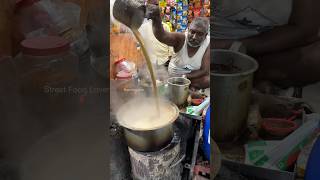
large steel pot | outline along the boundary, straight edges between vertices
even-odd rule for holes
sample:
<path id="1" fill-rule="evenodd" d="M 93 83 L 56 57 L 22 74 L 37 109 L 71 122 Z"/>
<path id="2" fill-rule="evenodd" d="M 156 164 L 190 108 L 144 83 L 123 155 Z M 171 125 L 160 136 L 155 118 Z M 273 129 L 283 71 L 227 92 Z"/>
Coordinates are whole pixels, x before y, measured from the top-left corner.
<path id="1" fill-rule="evenodd" d="M 170 143 L 173 137 L 173 129 L 172 124 L 168 124 L 167 126 L 157 129 L 153 130 L 146 130 L 142 131 L 138 130 L 133 130 L 126 128 L 125 127 L 124 133 L 128 146 L 137 151 L 144 152 L 152 152 L 157 151 L 163 148 Z"/>
<path id="2" fill-rule="evenodd" d="M 130 125 L 130 122 L 133 122 L 137 119 L 124 119 L 120 116 L 131 106 L 133 101 L 137 101 L 135 99 L 130 102 L 130 101 L 122 106 L 120 108 L 117 113 L 117 118 L 121 126 L 124 127 L 124 133 L 128 146 L 134 150 L 142 152 L 150 152 L 157 151 L 163 148 L 170 143 L 172 139 L 174 134 L 173 129 L 173 124 L 179 115 L 179 110 L 177 106 L 169 101 L 161 100 L 162 104 L 169 106 L 172 114 L 169 119 L 162 119 L 162 125 L 148 128 L 146 127 L 134 127 Z M 145 98 L 150 100 L 150 106 L 154 105 L 153 103 L 154 99 L 150 98 Z M 139 108 L 139 104 L 137 102 L 137 108 Z"/>
<path id="3" fill-rule="evenodd" d="M 258 67 L 258 63 L 252 58 L 242 53 L 238 52 L 241 44 L 233 44 L 230 50 L 215 49 L 211 51 L 211 66 L 213 66 L 210 77 L 212 85 L 211 87 L 211 91 L 213 103 L 213 123 L 211 123 L 211 127 L 213 130 L 213 137 L 216 142 L 226 141 L 231 141 L 239 135 L 245 126 L 249 107 L 251 90 L 252 90 L 253 76 Z M 215 69 L 218 65 L 222 65 L 230 69 L 230 73 Z M 235 70 L 232 70 L 234 66 Z"/>

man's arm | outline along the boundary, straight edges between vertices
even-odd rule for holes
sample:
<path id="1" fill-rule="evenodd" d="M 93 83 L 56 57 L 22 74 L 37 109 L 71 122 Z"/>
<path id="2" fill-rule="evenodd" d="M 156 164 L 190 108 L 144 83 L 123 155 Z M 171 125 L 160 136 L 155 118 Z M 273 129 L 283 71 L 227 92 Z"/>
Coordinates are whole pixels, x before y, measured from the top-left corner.
<path id="1" fill-rule="evenodd" d="M 201 66 L 199 70 L 192 71 L 191 73 L 187 74 L 186 75 L 188 79 L 192 79 L 201 77 L 207 75 L 209 75 L 210 71 L 210 44 L 207 48 L 205 53 L 202 59 L 202 61 Z"/>
<path id="2" fill-rule="evenodd" d="M 210 40 L 211 48 L 214 49 L 228 49 L 230 48 L 232 44 L 235 40 L 218 39 L 217 39 L 211 38 Z"/>
<path id="3" fill-rule="evenodd" d="M 158 41 L 165 44 L 169 46 L 173 46 L 175 51 L 175 52 L 179 51 L 182 47 L 184 43 L 185 37 L 183 33 L 173 33 L 165 31 L 162 25 L 162 21 L 161 20 L 159 7 L 155 5 L 149 4 L 147 8 L 148 8 L 150 18 L 152 19 L 153 28 L 153 32 Z"/>
<path id="4" fill-rule="evenodd" d="M 271 52 L 275 52 L 294 47 L 300 46 L 305 44 L 312 39 L 316 39 L 319 29 L 319 23 L 316 17 L 320 17 L 320 0 L 294 0 L 292 10 L 291 16 L 288 24 L 283 26 L 276 27 L 269 32 L 242 40 L 242 41 L 247 48 L 249 54 L 263 54 Z"/>
<path id="5" fill-rule="evenodd" d="M 293 4 L 292 11 L 288 24 L 286 25 L 276 27 L 268 32 L 263 33 L 255 36 L 240 40 L 247 47 L 248 54 L 255 55 L 259 55 L 267 53 L 280 51 L 291 48 L 300 46 L 310 42 L 311 41 L 316 41 L 319 29 L 320 21 L 317 20 L 316 17 L 320 17 L 320 0 L 293 0 Z M 217 40 L 211 39 L 213 49 L 214 48 L 229 48 L 233 42 L 230 40 Z"/>

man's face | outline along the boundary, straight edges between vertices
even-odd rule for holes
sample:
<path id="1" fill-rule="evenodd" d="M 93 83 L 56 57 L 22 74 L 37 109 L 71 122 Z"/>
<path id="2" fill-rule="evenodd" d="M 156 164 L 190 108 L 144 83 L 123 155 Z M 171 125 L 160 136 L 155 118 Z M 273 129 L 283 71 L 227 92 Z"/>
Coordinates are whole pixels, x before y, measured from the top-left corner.
<path id="1" fill-rule="evenodd" d="M 207 30 L 203 27 L 195 25 L 196 24 L 191 24 L 188 31 L 188 44 L 192 47 L 199 47 L 201 44 L 205 39 L 207 34 Z"/>

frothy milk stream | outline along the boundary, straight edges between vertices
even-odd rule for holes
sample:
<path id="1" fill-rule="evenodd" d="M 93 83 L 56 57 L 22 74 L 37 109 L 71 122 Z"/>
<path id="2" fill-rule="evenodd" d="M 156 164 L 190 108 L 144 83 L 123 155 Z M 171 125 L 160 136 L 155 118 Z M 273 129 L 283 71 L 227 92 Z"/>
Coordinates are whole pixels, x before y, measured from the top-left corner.
<path id="1" fill-rule="evenodd" d="M 133 28 L 131 28 L 133 32 L 133 33 L 140 44 L 142 51 L 146 60 L 147 65 L 149 72 L 151 76 L 152 83 L 154 95 L 156 106 L 158 114 L 159 117 L 160 115 L 159 98 L 156 83 L 156 78 L 154 74 L 154 72 L 151 61 L 150 57 L 147 52 L 145 46 L 143 39 L 140 33 L 137 29 Z"/>

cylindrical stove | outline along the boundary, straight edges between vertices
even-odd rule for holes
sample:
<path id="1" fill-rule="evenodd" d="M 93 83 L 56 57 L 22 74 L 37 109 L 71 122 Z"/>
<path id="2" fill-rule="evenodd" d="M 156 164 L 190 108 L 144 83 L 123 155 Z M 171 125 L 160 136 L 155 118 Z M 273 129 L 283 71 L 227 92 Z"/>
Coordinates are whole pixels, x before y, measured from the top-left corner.
<path id="1" fill-rule="evenodd" d="M 175 130 L 174 136 L 171 143 L 164 148 L 159 151 L 153 152 L 139 152 L 134 150 L 129 147 L 129 151 L 131 163 L 132 175 L 133 180 L 181 180 L 181 176 L 183 168 L 181 162 L 184 158 L 184 153 L 182 153 L 180 143 L 181 139 L 179 133 Z"/>

